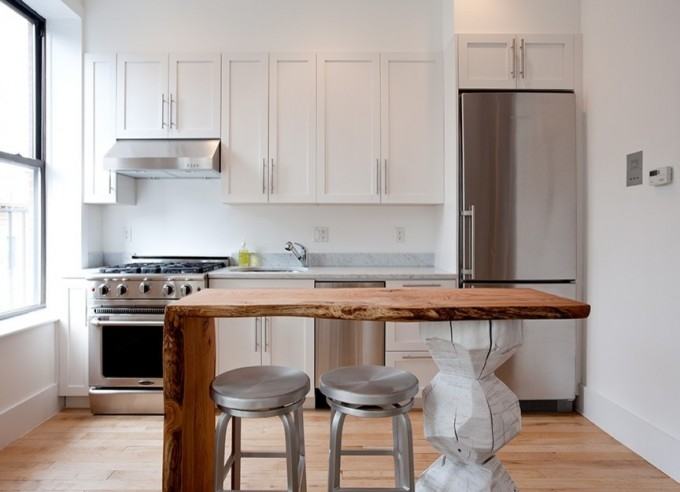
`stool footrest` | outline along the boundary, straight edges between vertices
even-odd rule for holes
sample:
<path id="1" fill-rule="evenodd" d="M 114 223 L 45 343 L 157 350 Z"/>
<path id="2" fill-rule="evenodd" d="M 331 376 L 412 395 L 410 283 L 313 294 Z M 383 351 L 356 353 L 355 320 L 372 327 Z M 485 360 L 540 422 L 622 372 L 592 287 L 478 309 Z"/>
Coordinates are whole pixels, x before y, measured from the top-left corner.
<path id="1" fill-rule="evenodd" d="M 241 451 L 240 454 L 242 458 L 286 458 L 287 456 L 285 452 L 269 451 Z"/>
<path id="2" fill-rule="evenodd" d="M 341 450 L 340 453 L 343 456 L 393 456 L 396 452 L 392 449 L 386 449 L 361 449 Z"/>

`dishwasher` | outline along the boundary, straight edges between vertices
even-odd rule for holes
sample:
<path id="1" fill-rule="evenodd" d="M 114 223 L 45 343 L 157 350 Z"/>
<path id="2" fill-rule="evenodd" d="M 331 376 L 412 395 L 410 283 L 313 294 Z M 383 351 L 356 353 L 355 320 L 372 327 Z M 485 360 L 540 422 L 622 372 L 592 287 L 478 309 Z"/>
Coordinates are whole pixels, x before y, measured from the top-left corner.
<path id="1" fill-rule="evenodd" d="M 319 382 L 322 374 L 336 368 L 346 366 L 371 365 L 385 365 L 385 323 L 374 321 L 315 319 L 315 396 L 316 408 L 328 408 L 325 397 L 319 390 Z M 320 281 L 315 283 L 315 288 L 385 288 L 385 282 L 354 282 L 350 281 L 328 282 Z"/>

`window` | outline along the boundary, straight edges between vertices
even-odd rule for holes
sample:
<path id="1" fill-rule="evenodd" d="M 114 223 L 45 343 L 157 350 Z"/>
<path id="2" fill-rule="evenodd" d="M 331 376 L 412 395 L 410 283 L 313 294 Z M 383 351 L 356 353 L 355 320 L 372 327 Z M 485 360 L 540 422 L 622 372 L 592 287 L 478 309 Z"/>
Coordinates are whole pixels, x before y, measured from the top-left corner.
<path id="1" fill-rule="evenodd" d="M 44 43 L 45 21 L 20 0 L 0 0 L 0 291 L 0 319 L 41 307 L 44 303 L 44 117 Z"/>

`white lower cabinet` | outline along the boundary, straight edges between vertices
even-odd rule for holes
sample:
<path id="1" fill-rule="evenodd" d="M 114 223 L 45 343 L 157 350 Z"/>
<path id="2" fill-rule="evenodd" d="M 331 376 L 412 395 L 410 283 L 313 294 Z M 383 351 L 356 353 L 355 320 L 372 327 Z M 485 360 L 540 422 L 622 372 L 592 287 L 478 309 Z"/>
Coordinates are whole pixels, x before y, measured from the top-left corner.
<path id="1" fill-rule="evenodd" d="M 422 396 L 422 391 L 434 377 L 437 373 L 438 369 L 432 358 L 428 352 L 386 352 L 385 361 L 385 365 L 407 371 L 413 374 L 418 378 L 419 384 L 419 391 L 415 398 L 420 399 Z"/>
<path id="2" fill-rule="evenodd" d="M 385 365 L 401 369 L 412 373 L 419 379 L 419 391 L 416 399 L 421 398 L 423 388 L 427 386 L 433 377 L 437 374 L 438 370 L 428 351 L 424 341 L 420 338 L 420 327 L 427 324 L 436 324 L 432 322 L 400 323 L 388 322 L 386 326 L 386 345 Z M 457 288 L 456 282 L 451 280 L 438 281 L 423 280 L 419 281 L 386 281 L 386 288 Z M 416 401 L 418 407 L 421 401 Z"/>
<path id="3" fill-rule="evenodd" d="M 256 318 L 221 318 L 216 321 L 217 369 L 218 373 L 242 367 L 258 365 L 277 365 L 295 368 L 304 371 L 314 382 L 314 319 L 293 317 L 258 317 Z M 244 280 L 224 279 L 210 280 L 210 288 L 250 289 L 261 288 L 314 288 L 314 280 L 271 280 L 249 279 Z M 313 397 L 313 387 L 308 396 Z"/>
<path id="4" fill-rule="evenodd" d="M 82 279 L 68 279 L 63 281 L 63 286 L 61 290 L 62 299 L 60 303 L 61 309 L 58 325 L 58 390 L 59 396 L 87 396 L 89 387 L 88 380 L 88 338 L 87 311 L 86 298 L 87 300 L 86 282 Z"/>

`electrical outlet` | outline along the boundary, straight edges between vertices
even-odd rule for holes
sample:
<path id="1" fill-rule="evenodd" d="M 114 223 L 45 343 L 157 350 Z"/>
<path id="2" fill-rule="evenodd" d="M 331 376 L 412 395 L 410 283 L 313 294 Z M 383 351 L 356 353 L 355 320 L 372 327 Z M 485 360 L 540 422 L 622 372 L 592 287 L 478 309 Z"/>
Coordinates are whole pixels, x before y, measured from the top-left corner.
<path id="1" fill-rule="evenodd" d="M 631 186 L 641 185 L 643 177 L 643 153 L 641 151 L 640 151 L 626 155 L 626 186 L 630 187 Z"/>
<path id="2" fill-rule="evenodd" d="M 132 230 L 131 226 L 128 226 L 124 227 L 123 232 L 124 239 L 126 243 L 131 243 L 132 241 Z"/>
<path id="3" fill-rule="evenodd" d="M 400 226 L 396 227 L 395 228 L 395 238 L 396 242 L 402 243 L 405 242 L 406 238 L 406 231 L 404 227 Z"/>
<path id="4" fill-rule="evenodd" d="M 314 242 L 328 242 L 329 238 L 329 231 L 328 227 L 324 226 L 315 226 L 314 229 Z"/>

